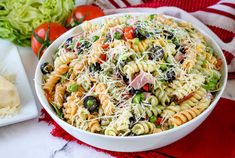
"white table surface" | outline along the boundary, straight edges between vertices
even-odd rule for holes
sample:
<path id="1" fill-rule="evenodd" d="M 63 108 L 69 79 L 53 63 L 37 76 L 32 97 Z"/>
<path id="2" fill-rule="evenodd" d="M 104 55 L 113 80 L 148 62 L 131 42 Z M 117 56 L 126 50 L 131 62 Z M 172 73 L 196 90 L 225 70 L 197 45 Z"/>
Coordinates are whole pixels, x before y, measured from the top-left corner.
<path id="1" fill-rule="evenodd" d="M 97 151 L 89 147 L 77 144 L 73 142 L 68 142 L 60 138 L 54 137 L 50 134 L 52 127 L 44 122 L 38 122 L 38 118 L 35 119 L 16 124 L 3 127 L 0 128 L 0 153 L 2 158 L 49 158 L 63 158 L 67 157 L 72 158 L 82 158 L 86 157 L 91 158 L 107 158 L 111 157 L 111 156 Z M 35 94 L 34 86 L 33 81 L 34 77 L 34 73 L 37 63 L 37 59 L 30 48 L 18 47 L 19 52 L 30 83 L 32 89 L 34 94 L 38 110 L 40 110 L 42 106 L 40 104 Z M 235 80 L 229 80 L 226 89 L 223 96 L 231 99 L 235 100 Z"/>

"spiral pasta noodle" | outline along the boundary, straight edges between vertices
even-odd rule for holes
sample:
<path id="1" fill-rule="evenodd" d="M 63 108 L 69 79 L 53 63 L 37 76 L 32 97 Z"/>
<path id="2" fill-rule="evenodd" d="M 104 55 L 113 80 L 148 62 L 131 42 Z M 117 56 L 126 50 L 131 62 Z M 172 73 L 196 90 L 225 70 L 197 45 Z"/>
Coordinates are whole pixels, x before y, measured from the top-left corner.
<path id="1" fill-rule="evenodd" d="M 63 54 L 62 54 L 58 57 L 55 59 L 54 64 L 55 68 L 59 67 L 60 66 L 65 64 L 69 64 L 72 60 L 76 58 L 76 55 L 74 53 L 70 52 L 67 53 Z"/>
<path id="2" fill-rule="evenodd" d="M 73 68 L 73 71 L 70 77 L 70 79 L 75 79 L 79 73 L 83 72 L 86 65 L 87 65 L 88 61 L 88 59 L 86 58 L 84 58 L 79 61 L 77 61 Z"/>
<path id="3" fill-rule="evenodd" d="M 101 118 L 100 125 L 101 123 L 101 127 L 105 128 L 110 124 L 111 120 L 110 118 Z"/>
<path id="4" fill-rule="evenodd" d="M 108 126 L 105 130 L 104 134 L 106 135 L 113 136 L 117 136 L 118 133 L 116 127 L 114 126 Z"/>
<path id="5" fill-rule="evenodd" d="M 94 115 L 89 115 L 88 118 L 88 120 L 90 120 L 88 124 L 88 126 L 89 130 L 93 133 L 98 132 L 101 130 L 99 122 L 97 119 L 96 120 Z"/>
<path id="6" fill-rule="evenodd" d="M 43 89 L 49 93 L 52 93 L 53 89 L 54 89 L 55 85 L 59 80 L 63 74 L 65 74 L 68 70 L 70 68 L 66 65 L 62 65 L 60 66 L 53 71 L 46 82 L 43 87 Z"/>
<path id="7" fill-rule="evenodd" d="M 156 116 L 160 114 L 164 108 L 164 107 L 160 105 L 156 106 L 156 105 L 145 106 L 138 104 L 136 104 L 132 106 L 133 114 L 134 114 L 136 118 L 143 118 L 150 117 L 154 115 Z"/>
<path id="8" fill-rule="evenodd" d="M 145 40 L 137 42 L 136 42 L 132 40 L 130 41 L 128 41 L 129 46 L 130 44 L 130 48 L 132 48 L 135 52 L 139 53 L 140 52 L 144 52 L 149 47 L 150 41 L 149 40 Z"/>
<path id="9" fill-rule="evenodd" d="M 79 86 L 78 91 L 74 92 L 72 92 L 71 96 L 67 97 L 67 99 L 65 103 L 63 105 L 64 118 L 68 120 L 66 121 L 71 124 L 73 119 L 72 119 L 74 115 L 75 115 L 77 111 L 79 106 L 81 106 L 81 101 L 82 97 L 84 94 L 84 90 L 81 86 L 80 88 Z"/>
<path id="10" fill-rule="evenodd" d="M 183 124 L 191 120 L 203 112 L 207 107 L 210 103 L 211 99 L 204 97 L 206 98 L 201 99 L 199 103 L 195 106 L 192 108 L 184 110 L 172 116 L 173 117 L 169 119 L 169 123 L 175 126 L 178 126 Z"/>
<path id="11" fill-rule="evenodd" d="M 115 108 L 114 105 L 109 98 L 109 96 L 106 91 L 106 87 L 104 83 L 98 83 L 100 84 L 96 85 L 95 90 L 96 94 L 97 92 L 103 109 L 105 114 L 106 115 L 111 115 L 113 113 Z"/>
<path id="12" fill-rule="evenodd" d="M 193 92 L 192 98 L 191 96 L 190 98 L 186 100 L 181 103 L 180 102 L 181 109 L 184 109 L 182 110 L 190 108 L 194 106 L 201 100 L 203 96 L 205 96 L 207 92 L 206 91 L 204 88 L 199 88 L 197 91 Z"/>
<path id="13" fill-rule="evenodd" d="M 72 124 L 72 118 L 76 113 L 78 108 L 76 104 L 75 103 L 75 99 L 73 97 L 69 97 L 67 102 L 63 104 L 65 105 L 63 107 L 64 118 L 68 120 L 66 121 L 71 124 Z M 76 98 L 76 101 L 80 101 L 80 98 Z"/>
<path id="14" fill-rule="evenodd" d="M 58 108 L 61 108 L 63 105 L 64 100 L 64 96 L 66 89 L 66 87 L 60 84 L 56 84 L 54 98 L 54 102 Z"/>
<path id="15" fill-rule="evenodd" d="M 112 77 L 109 77 L 105 75 L 97 75 L 95 76 L 96 80 L 98 80 L 103 83 L 106 83 L 107 88 L 108 87 L 107 91 L 108 90 L 110 97 L 114 98 L 114 100 L 121 100 L 119 99 L 123 96 L 119 95 L 122 93 L 120 92 L 126 91 L 124 85 L 125 85 L 122 80 Z"/>
<path id="16" fill-rule="evenodd" d="M 125 23 L 127 19 L 124 17 L 120 18 L 118 18 L 106 19 L 104 23 L 104 28 L 106 29 L 110 27 L 117 26 L 115 25 L 120 25 Z"/>
<path id="17" fill-rule="evenodd" d="M 161 103 L 161 105 L 166 106 L 169 102 L 170 104 L 170 99 L 165 91 L 160 89 L 157 89 L 154 93 Z"/>
<path id="18" fill-rule="evenodd" d="M 151 106 L 150 109 L 155 116 L 157 116 L 161 114 L 164 108 L 164 106 L 160 105 L 156 105 L 158 106 Z"/>
<path id="19" fill-rule="evenodd" d="M 199 74 L 203 72 L 203 67 L 202 67 L 205 62 L 206 61 L 204 56 L 200 54 L 198 54 L 196 58 L 196 61 L 192 69 L 191 70 L 192 73 L 198 73 Z"/>
<path id="20" fill-rule="evenodd" d="M 153 133 L 159 133 L 163 131 L 161 128 L 154 128 Z"/>
<path id="21" fill-rule="evenodd" d="M 140 71 L 148 72 L 152 72 L 155 71 L 156 67 L 156 64 L 154 62 L 150 61 L 142 61 L 138 62 L 130 62 L 126 65 L 124 66 L 123 70 L 126 74 L 128 77 L 129 78 L 133 77 L 134 74 Z"/>
<path id="22" fill-rule="evenodd" d="M 171 105 L 170 105 L 165 108 L 161 114 L 162 117 L 170 117 L 175 114 L 181 111 L 181 107 L 178 105 L 173 105 L 175 104 Z"/>
<path id="23" fill-rule="evenodd" d="M 86 58 L 82 59 L 82 60 L 77 62 L 77 63 L 74 67 L 74 71 L 79 72 L 81 72 L 84 68 L 86 65 L 88 61 L 88 60 L 89 59 Z"/>
<path id="24" fill-rule="evenodd" d="M 176 96 L 177 96 L 178 99 L 182 99 L 185 95 L 186 96 L 197 89 L 200 88 L 200 87 L 203 83 L 205 81 L 205 77 L 201 75 L 197 74 L 199 75 L 192 75 L 190 79 L 186 82 L 183 82 L 179 80 L 174 80 L 170 85 L 170 87 L 174 89 L 173 93 L 172 94 Z"/>
<path id="25" fill-rule="evenodd" d="M 155 126 L 154 124 L 146 121 L 140 121 L 139 123 L 135 124 L 132 128 L 132 132 L 137 135 L 148 134 L 150 134 L 154 132 Z"/>
<path id="26" fill-rule="evenodd" d="M 83 107 L 79 107 L 76 114 L 78 115 L 80 119 L 85 120 L 87 120 L 89 118 L 90 114 L 90 113 L 87 109 Z"/>
<path id="27" fill-rule="evenodd" d="M 188 51 L 187 55 L 186 53 L 186 58 L 182 64 L 182 68 L 187 71 L 190 72 L 190 71 L 193 67 L 195 65 L 196 59 L 196 53 L 192 51 Z"/>
<path id="28" fill-rule="evenodd" d="M 100 26 L 99 28 L 99 25 L 91 23 L 92 22 L 86 21 L 85 21 L 82 26 L 82 29 L 86 32 L 94 32 L 98 30 L 99 30 Z"/>
<path id="29" fill-rule="evenodd" d="M 133 116 L 131 112 L 129 111 L 124 111 L 120 116 L 115 122 L 116 123 L 117 131 L 121 134 L 125 135 L 129 133 L 130 131 L 129 127 L 130 125 L 130 118 Z"/>
<path id="30" fill-rule="evenodd" d="M 210 64 L 215 65 L 217 63 L 217 59 L 214 55 L 213 57 L 213 54 L 203 51 L 202 54 Z"/>
<path id="31" fill-rule="evenodd" d="M 147 98 L 147 101 L 153 106 L 157 106 L 159 102 L 159 101 L 157 97 L 153 95 L 151 95 L 151 96 Z"/>
<path id="32" fill-rule="evenodd" d="M 88 122 L 83 120 L 83 119 L 76 117 L 78 118 L 75 118 L 71 124 L 74 125 L 78 128 L 84 130 L 88 130 L 89 129 L 88 124 Z M 69 121 L 68 123 L 70 123 Z"/>

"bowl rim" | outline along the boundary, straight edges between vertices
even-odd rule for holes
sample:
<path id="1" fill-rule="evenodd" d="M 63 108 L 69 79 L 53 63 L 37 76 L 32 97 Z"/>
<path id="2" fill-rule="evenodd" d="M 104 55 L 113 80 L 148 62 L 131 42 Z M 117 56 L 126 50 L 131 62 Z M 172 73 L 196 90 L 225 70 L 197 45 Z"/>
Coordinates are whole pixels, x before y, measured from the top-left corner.
<path id="1" fill-rule="evenodd" d="M 126 139 L 130 140 L 137 139 L 142 139 L 155 137 L 163 135 L 165 135 L 176 132 L 181 129 L 183 129 L 203 117 L 203 116 L 214 108 L 221 97 L 226 85 L 227 81 L 227 74 L 228 72 L 227 67 L 227 63 L 224 55 L 221 49 L 214 39 L 213 39 L 203 30 L 198 27 L 194 24 L 190 23 L 191 25 L 205 37 L 210 40 L 210 42 L 214 45 L 213 48 L 216 52 L 217 55 L 222 59 L 223 63 L 223 71 L 221 71 L 222 76 L 224 80 L 221 80 L 222 85 L 220 90 L 215 97 L 206 110 L 204 110 L 201 114 L 189 121 L 181 125 L 168 130 L 157 133 L 135 136 L 112 136 L 101 134 L 94 133 L 84 130 L 77 128 L 62 120 L 50 109 L 49 110 L 50 105 L 49 103 L 44 101 L 45 97 L 44 93 L 40 93 L 40 88 L 43 92 L 41 84 L 40 85 L 37 81 L 37 76 L 40 76 L 41 72 L 40 71 L 40 66 L 45 59 L 46 54 L 51 54 L 50 49 L 54 47 L 54 43 L 55 43 L 61 40 L 61 44 L 67 39 L 66 35 L 70 34 L 77 29 L 82 27 L 81 26 L 85 23 L 83 23 L 66 32 L 54 41 L 53 42 L 47 49 L 42 56 L 37 65 L 34 78 L 34 83 L 37 97 L 42 105 L 46 110 L 55 122 L 58 122 L 64 126 L 66 126 L 76 131 L 90 136 L 94 136 L 107 139 L 116 139 L 121 140 Z M 116 17 L 129 15 L 134 16 L 147 16 L 152 14 L 152 13 L 137 12 L 133 12 L 129 13 L 119 13 L 105 16 L 90 20 L 89 22 L 94 23 L 100 23 L 104 21 L 105 19 L 110 18 L 114 18 Z M 171 18 L 179 22 L 188 22 L 186 21 L 172 16 L 161 14 L 160 15 L 161 15 L 165 16 L 163 17 Z M 159 14 L 160 13 L 153 13 L 154 14 L 159 15 Z M 76 34 L 72 34 L 72 36 L 78 35 Z"/>

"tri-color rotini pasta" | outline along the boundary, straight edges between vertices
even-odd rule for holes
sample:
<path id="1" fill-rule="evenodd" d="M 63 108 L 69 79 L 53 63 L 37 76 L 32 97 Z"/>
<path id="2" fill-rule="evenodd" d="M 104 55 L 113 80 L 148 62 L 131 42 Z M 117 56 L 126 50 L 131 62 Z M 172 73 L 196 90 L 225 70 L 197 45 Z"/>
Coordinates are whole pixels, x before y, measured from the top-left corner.
<path id="1" fill-rule="evenodd" d="M 220 87 L 221 71 L 221 62 L 214 51 L 209 45 L 201 34 L 189 23 L 176 21 L 161 15 L 152 15 L 132 16 L 128 15 L 114 18 L 109 18 L 98 24 L 94 24 L 88 21 L 82 24 L 83 33 L 69 38 L 60 46 L 53 57 L 54 62 L 50 64 L 46 62 L 40 66 L 43 74 L 43 88 L 47 97 L 48 101 L 52 106 L 59 117 L 68 123 L 80 129 L 95 133 L 113 136 L 133 136 L 157 133 L 179 126 L 193 119 L 202 113 L 209 106 Z"/>

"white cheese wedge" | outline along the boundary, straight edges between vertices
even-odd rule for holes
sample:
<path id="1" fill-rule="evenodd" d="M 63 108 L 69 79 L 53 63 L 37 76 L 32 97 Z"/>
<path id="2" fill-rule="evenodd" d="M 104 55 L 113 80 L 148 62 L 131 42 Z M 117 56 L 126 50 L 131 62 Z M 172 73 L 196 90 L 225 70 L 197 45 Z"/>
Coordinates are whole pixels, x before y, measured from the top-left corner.
<path id="1" fill-rule="evenodd" d="M 15 114 L 18 110 L 19 109 L 20 101 L 19 95 L 17 90 L 16 86 L 4 78 L 5 77 L 0 76 L 0 116 L 4 116 L 11 115 Z"/>

